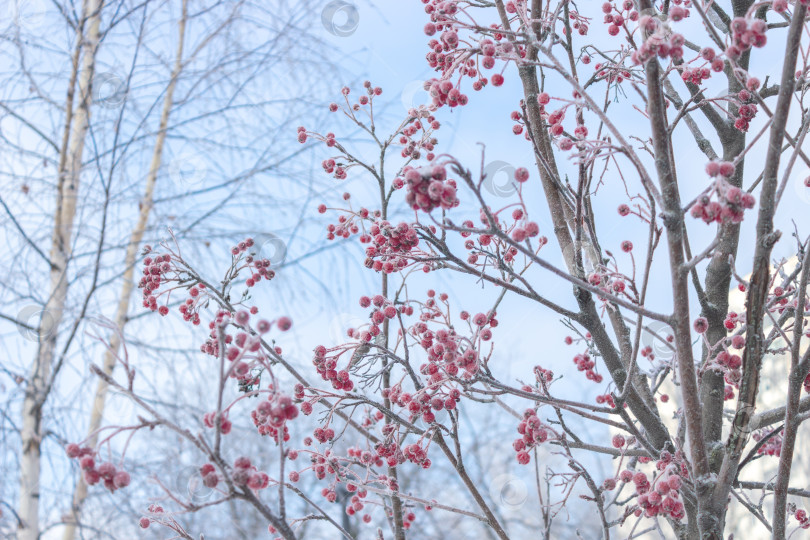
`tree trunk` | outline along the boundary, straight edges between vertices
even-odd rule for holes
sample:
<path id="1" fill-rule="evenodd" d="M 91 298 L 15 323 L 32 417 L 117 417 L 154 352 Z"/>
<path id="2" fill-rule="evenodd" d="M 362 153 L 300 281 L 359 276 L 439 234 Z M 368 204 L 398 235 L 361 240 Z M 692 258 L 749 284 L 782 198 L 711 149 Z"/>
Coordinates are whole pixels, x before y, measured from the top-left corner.
<path id="1" fill-rule="evenodd" d="M 86 32 L 81 37 L 84 54 L 78 75 L 79 101 L 76 111 L 72 114 L 72 99 L 68 100 L 66 115 L 70 136 L 61 157 L 57 189 L 57 203 L 54 214 L 54 225 L 50 255 L 51 268 L 48 299 L 44 307 L 40 326 L 38 351 L 28 378 L 22 412 L 22 454 L 20 462 L 20 495 L 19 510 L 20 528 L 18 538 L 22 540 L 37 540 L 39 536 L 39 486 L 41 446 L 43 433 L 42 424 L 43 410 L 50 385 L 51 365 L 56 351 L 58 328 L 63 316 L 68 289 L 67 269 L 71 254 L 71 239 L 76 211 L 76 203 L 79 188 L 85 138 L 88 128 L 96 50 L 98 46 L 101 9 L 104 0 L 85 0 L 83 6 L 83 18 L 86 22 Z M 47 335 L 43 335 L 42 320 L 49 320 Z M 72 96 L 73 87 L 67 93 Z"/>
<path id="2" fill-rule="evenodd" d="M 132 230 L 125 257 L 123 281 L 115 318 L 116 327 L 122 332 L 127 321 L 127 315 L 134 286 L 134 272 L 137 265 L 138 250 L 146 229 L 154 198 L 154 191 L 166 138 L 169 118 L 173 104 L 173 97 L 179 75 L 183 67 L 182 57 L 187 15 L 187 0 L 183 1 L 183 16 L 179 23 L 179 33 L 176 60 L 164 98 L 159 127 L 142 199 L 138 219 Z M 92 447 L 97 443 L 97 432 L 101 425 L 108 389 L 108 385 L 103 379 L 99 379 L 91 411 L 86 444 Z M 80 519 L 81 510 L 87 495 L 88 486 L 81 475 L 77 481 L 73 498 L 71 519 L 63 531 L 62 540 L 74 540 Z M 120 335 L 116 333 L 111 336 L 109 349 L 105 351 L 102 369 L 108 375 L 112 374 L 115 364 L 115 356 L 121 344 Z"/>

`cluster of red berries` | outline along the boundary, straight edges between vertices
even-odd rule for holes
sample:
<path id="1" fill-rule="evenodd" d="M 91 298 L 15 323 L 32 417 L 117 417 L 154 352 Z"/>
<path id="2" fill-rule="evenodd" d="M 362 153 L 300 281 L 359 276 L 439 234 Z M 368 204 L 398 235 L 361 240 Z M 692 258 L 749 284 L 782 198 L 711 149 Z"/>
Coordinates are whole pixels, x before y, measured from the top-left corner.
<path id="1" fill-rule="evenodd" d="M 385 417 L 383 413 L 378 410 L 373 411 L 367 411 L 362 420 L 361 425 L 364 427 L 369 428 L 383 420 Z"/>
<path id="2" fill-rule="evenodd" d="M 577 31 L 580 36 L 586 36 L 589 28 L 588 24 L 590 19 L 581 15 L 575 10 L 572 9 L 569 14 L 569 19 L 574 22 L 571 25 L 573 29 Z M 563 31 L 564 36 L 567 32 L 567 29 L 564 26 Z"/>
<path id="3" fill-rule="evenodd" d="M 374 448 L 376 454 L 379 458 L 384 460 L 389 467 L 394 467 L 405 462 L 407 459 L 404 454 L 397 441 L 397 434 L 394 424 L 386 424 L 383 429 L 383 432 L 386 436 L 386 440 L 376 443 Z M 389 482 L 394 482 L 393 479 L 389 479 Z"/>
<path id="4" fill-rule="evenodd" d="M 327 227 L 327 240 L 333 240 L 336 238 L 342 238 L 347 239 L 353 234 L 359 233 L 363 220 L 373 217 L 378 218 L 381 214 L 380 210 L 370 211 L 362 206 L 357 212 L 350 209 L 343 209 L 336 224 L 330 223 Z M 324 204 L 319 204 L 317 209 L 320 214 L 326 213 L 328 207 Z M 363 234 L 360 239 L 361 243 L 368 243 L 371 237 L 367 234 Z M 345 200 L 349 200 L 352 196 L 348 193 L 344 193 L 342 197 Z"/>
<path id="5" fill-rule="evenodd" d="M 228 418 L 227 411 L 219 415 L 215 412 L 208 412 L 203 415 L 203 424 L 209 428 L 214 428 L 219 422 L 220 428 L 220 432 L 224 435 L 229 434 L 232 429 L 232 423 Z"/>
<path id="6" fill-rule="evenodd" d="M 258 429 L 260 435 L 269 435 L 278 443 L 280 435 L 284 441 L 289 441 L 289 433 L 286 423 L 296 418 L 299 414 L 299 410 L 290 397 L 280 392 L 274 392 L 269 395 L 267 400 L 261 401 L 256 408 L 251 413 L 251 418 Z"/>
<path id="7" fill-rule="evenodd" d="M 602 375 L 594 371 L 596 364 L 587 351 L 583 353 L 575 355 L 573 359 L 574 364 L 577 366 L 577 370 L 585 373 L 586 378 L 600 384 L 603 379 Z"/>
<path id="8" fill-rule="evenodd" d="M 681 73 L 681 77 L 684 82 L 700 85 L 702 81 L 711 78 L 711 71 L 709 67 L 704 66 L 702 67 L 693 67 L 695 68 L 683 67 Z M 714 71 L 722 71 L 723 67 L 723 61 L 718 58 L 718 68 Z M 716 65 L 713 63 L 712 68 Z"/>
<path id="9" fill-rule="evenodd" d="M 504 263 L 511 263 L 519 252 L 518 248 L 491 234 L 482 233 L 477 236 L 477 243 L 470 239 L 466 240 L 464 244 L 465 249 L 472 251 L 466 261 L 473 265 L 477 264 L 480 256 L 487 258 L 496 257 L 491 253 L 499 253 Z M 515 223 L 510 226 L 503 225 L 497 214 L 493 215 L 494 225 L 510 235 L 513 241 L 521 242 L 539 235 L 539 227 L 537 223 L 529 220 L 523 209 L 517 208 L 511 213 Z M 462 227 L 466 229 L 460 233 L 463 238 L 468 238 L 472 235 L 475 226 L 472 220 L 466 220 L 462 222 Z M 514 172 L 515 180 L 521 183 L 528 180 L 529 174 L 525 168 L 519 168 Z M 490 221 L 483 209 L 479 212 L 481 223 L 486 227 L 490 226 Z M 544 235 L 538 238 L 539 247 L 543 246 L 549 241 Z"/>
<path id="10" fill-rule="evenodd" d="M 738 117 L 735 121 L 735 128 L 746 133 L 751 121 L 756 115 L 758 111 L 757 105 L 754 103 L 754 99 L 752 93 L 756 91 L 760 84 L 759 80 L 755 77 L 749 77 L 746 82 L 748 89 L 744 89 L 738 92 L 738 97 L 742 104 L 738 108 Z"/>
<path id="11" fill-rule="evenodd" d="M 347 456 L 356 460 L 358 460 L 363 464 L 369 466 L 373 465 L 381 468 L 385 463 L 379 455 L 368 450 L 363 450 L 359 448 L 349 448 L 347 451 Z"/>
<path id="12" fill-rule="evenodd" d="M 360 488 L 354 483 L 348 481 L 345 486 L 346 491 L 353 494 L 346 508 L 346 512 L 350 517 L 362 511 L 365 507 L 363 499 L 365 499 L 368 493 L 366 489 Z M 330 487 L 322 490 L 321 494 L 331 502 L 335 502 L 337 499 L 337 495 L 334 488 Z M 371 520 L 371 517 L 368 513 L 363 516 L 363 521 L 368 524 Z"/>
<path id="13" fill-rule="evenodd" d="M 783 441 L 782 432 L 780 432 L 769 437 L 757 451 L 757 454 L 777 457 L 781 456 L 782 439 Z M 752 434 L 752 438 L 757 442 L 761 441 L 769 433 L 762 431 L 757 431 Z"/>
<path id="14" fill-rule="evenodd" d="M 796 509 L 794 516 L 799 522 L 800 527 L 803 529 L 810 529 L 810 518 L 808 518 L 808 513 L 803 509 Z"/>
<path id="15" fill-rule="evenodd" d="M 724 399 L 729 400 L 735 398 L 734 389 L 739 387 L 742 376 L 741 366 L 742 364 L 740 355 L 732 354 L 725 350 L 721 350 L 715 357 L 713 367 L 718 371 L 722 372 L 726 383 L 724 394 Z"/>
<path id="16" fill-rule="evenodd" d="M 608 33 L 612 36 L 616 36 L 625 24 L 627 20 L 633 21 L 637 21 L 639 16 L 638 12 L 634 10 L 634 6 L 632 0 L 624 0 L 621 5 L 621 9 L 610 2 L 603 3 L 602 8 L 604 15 L 603 21 L 608 27 Z"/>
<path id="17" fill-rule="evenodd" d="M 533 370 L 537 383 L 542 387 L 546 387 L 552 382 L 554 378 L 554 374 L 552 370 L 546 369 L 539 366 L 534 366 Z M 531 387 L 524 387 L 523 389 L 526 391 L 532 391 Z"/>
<path id="18" fill-rule="evenodd" d="M 729 59 L 736 60 L 746 51 L 753 47 L 759 48 L 764 47 L 767 42 L 767 38 L 765 34 L 767 30 L 767 24 L 765 19 L 736 17 L 731 22 L 732 38 L 733 44 L 726 49 L 726 55 Z"/>
<path id="19" fill-rule="evenodd" d="M 335 476 L 340 468 L 338 460 L 334 457 L 331 449 L 327 449 L 324 454 L 316 453 L 311 454 L 310 459 L 312 464 L 311 468 L 315 474 L 317 479 L 321 480 L 325 479 L 327 474 Z M 297 482 L 300 478 L 300 473 L 294 471 L 289 474 L 292 481 Z M 307 447 L 312 444 L 311 438 L 306 438 L 304 442 Z"/>
<path id="20" fill-rule="evenodd" d="M 516 458 L 519 464 L 525 465 L 530 462 L 530 455 L 529 450 L 547 441 L 549 437 L 550 428 L 541 421 L 534 409 L 528 409 L 523 413 L 523 418 L 517 426 L 517 431 L 522 437 L 515 440 L 512 445 L 516 453 Z"/>
<path id="21" fill-rule="evenodd" d="M 432 330 L 425 321 L 440 317 L 442 312 L 429 299 L 424 308 L 421 316 L 422 320 L 411 327 L 409 331 L 418 341 L 419 345 L 428 353 L 428 362 L 419 369 L 422 373 L 430 376 L 429 385 L 437 385 L 448 376 L 468 378 L 477 372 L 479 367 L 479 354 L 473 344 L 478 340 L 487 341 L 492 338 L 492 328 L 496 327 L 498 323 L 494 313 L 487 314 L 479 313 L 472 317 L 474 335 L 472 340 L 461 336 L 451 327 Z M 466 312 L 461 312 L 460 316 L 461 320 L 468 320 L 471 316 Z"/>
<path id="22" fill-rule="evenodd" d="M 246 268 L 252 273 L 246 280 L 246 286 L 252 287 L 263 278 L 269 280 L 275 278 L 275 271 L 270 269 L 271 261 L 265 258 L 256 258 L 251 249 L 256 244 L 252 238 L 247 238 L 231 248 L 231 255 L 237 258 L 245 254 L 244 261 L 244 265 L 237 268 L 240 271 Z"/>
<path id="23" fill-rule="evenodd" d="M 335 434 L 334 429 L 327 427 L 322 428 L 318 427 L 313 431 L 313 435 L 317 441 L 323 444 L 324 443 L 334 440 Z"/>
<path id="24" fill-rule="evenodd" d="M 461 76 L 475 79 L 472 85 L 474 90 L 479 91 L 491 81 L 482 75 L 479 65 L 484 69 L 493 69 L 498 58 L 508 61 L 513 59 L 526 57 L 526 47 L 521 44 L 516 46 L 511 42 L 504 39 L 504 34 L 498 31 L 501 27 L 495 24 L 491 25 L 492 36 L 483 38 L 466 49 L 460 46 L 468 41 L 459 37 L 458 28 L 469 26 L 467 22 L 460 22 L 455 18 L 460 12 L 456 2 L 444 0 L 422 0 L 426 4 L 425 10 L 430 16 L 430 20 L 423 29 L 429 37 L 439 33 L 438 39 L 432 38 L 428 44 L 430 50 L 426 55 L 426 59 L 431 68 L 442 73 L 441 81 L 429 81 L 434 107 L 463 105 L 467 103 L 466 97 L 454 84 L 444 85 L 444 81 L 449 81 L 456 72 Z M 526 12 L 525 0 L 511 0 L 504 5 L 508 13 Z M 505 82 L 502 73 L 496 73 L 491 76 L 493 86 L 500 86 Z M 441 83 L 443 88 L 433 88 L 433 82 Z M 587 27 L 584 22 L 580 32 L 586 31 Z M 579 25 L 578 20 L 573 26 Z"/>
<path id="25" fill-rule="evenodd" d="M 531 238 L 539 236 L 539 226 L 536 222 L 526 220 L 525 215 L 522 209 L 515 209 L 512 215 L 516 222 L 514 227 L 511 231 L 510 236 L 515 242 L 522 242 L 529 238 Z M 513 255 L 508 258 L 509 252 L 506 253 L 504 257 L 508 263 L 512 260 Z M 518 179 L 518 172 L 522 169 L 518 169 L 515 175 Z"/>
<path id="26" fill-rule="evenodd" d="M 160 505 L 154 504 L 150 504 L 148 508 L 149 513 L 155 516 L 160 516 L 164 513 L 164 509 Z M 159 521 L 155 518 L 152 518 L 144 516 L 139 519 L 139 526 L 144 529 L 148 528 L 152 521 Z"/>
<path id="27" fill-rule="evenodd" d="M 550 113 L 546 114 L 546 120 L 548 124 L 548 129 L 553 138 L 563 134 L 564 130 L 562 123 L 565 117 L 565 108 L 561 108 Z M 543 93 L 538 98 L 542 106 L 544 100 Z M 584 133 L 580 131 L 580 135 L 587 136 L 587 128 L 585 128 Z"/>
<path id="28" fill-rule="evenodd" d="M 466 240 L 464 244 L 465 249 L 472 251 L 468 256 L 467 262 L 472 265 L 479 264 L 479 260 L 482 255 L 485 259 L 481 264 L 483 265 L 487 264 L 489 259 L 494 257 L 493 252 L 502 254 L 503 261 L 510 264 L 518 254 L 519 251 L 517 247 L 508 245 L 499 238 L 489 234 L 479 234 L 477 237 L 477 242 L 470 239 Z M 518 234 L 518 238 L 526 239 L 523 233 L 527 231 L 534 233 L 536 224 L 523 223 L 520 227 L 516 222 L 515 228 L 521 227 L 523 231 Z M 474 229 L 474 223 L 470 220 L 465 220 L 461 226 L 467 229 Z M 463 231 L 460 236 L 467 238 L 473 233 L 470 231 Z M 540 237 L 540 246 L 546 243 L 545 237 Z M 482 222 L 488 223 L 486 216 L 482 213 Z M 523 216 L 522 211 L 518 209 L 514 212 L 520 212 L 521 220 Z M 495 216 L 496 224 L 500 225 L 498 218 Z M 537 229 L 539 233 L 539 227 Z"/>
<path id="29" fill-rule="evenodd" d="M 476 60 L 471 58 L 454 66 L 456 55 L 448 54 L 444 51 L 444 45 L 433 39 L 428 44 L 432 50 L 425 55 L 429 66 L 437 71 L 444 72 L 446 76 L 451 76 L 453 68 L 457 68 L 461 75 L 476 79 L 472 85 L 473 89 L 478 91 L 488 84 L 487 78 L 483 77 L 477 68 Z M 451 84 L 451 88 L 444 87 L 444 92 L 440 95 L 435 94 L 431 87 L 435 81 L 443 82 L 446 80 L 431 79 L 426 81 L 425 88 L 430 94 L 432 98 L 432 107 L 437 108 L 447 104 L 452 107 L 468 104 L 468 97 Z M 451 89 L 456 91 L 451 94 Z"/>
<path id="30" fill-rule="evenodd" d="M 179 306 L 178 310 L 182 315 L 184 320 L 191 322 L 195 325 L 200 325 L 200 319 L 198 309 L 201 303 L 200 301 L 203 297 L 199 295 L 205 288 L 205 284 L 199 283 L 189 289 L 189 297 Z M 161 316 L 168 313 L 168 307 L 162 306 L 160 309 Z"/>
<path id="31" fill-rule="evenodd" d="M 656 357 L 651 346 L 645 346 L 641 348 L 640 353 L 641 356 L 647 359 L 651 362 L 655 360 Z M 674 336 L 669 335 L 666 339 L 670 344 L 674 340 Z"/>
<path id="32" fill-rule="evenodd" d="M 159 290 L 162 283 L 168 281 L 167 273 L 168 275 L 174 268 L 171 262 L 171 255 L 167 254 L 162 255 L 148 256 L 144 259 L 143 277 L 140 279 L 138 287 L 142 289 L 143 299 L 143 306 L 153 311 L 157 311 L 163 316 L 167 315 L 169 311 L 167 306 L 158 306 L 157 298 L 153 293 Z M 199 317 L 196 317 L 195 324 L 199 324 Z M 145 251 L 151 251 L 150 247 L 146 246 Z M 195 320 L 193 316 L 190 320 Z"/>
<path id="33" fill-rule="evenodd" d="M 66 453 L 69 458 L 78 460 L 83 473 L 83 477 L 86 483 L 91 486 L 103 481 L 103 486 L 113 493 L 116 489 L 127 487 L 131 481 L 130 474 L 122 469 L 117 469 L 113 463 L 109 462 L 105 462 L 97 465 L 94 458 L 96 454 L 95 451 L 88 447 L 80 447 L 78 444 L 72 443 L 66 446 Z"/>
<path id="34" fill-rule="evenodd" d="M 313 362 L 319 374 L 324 381 L 331 382 L 334 389 L 339 390 L 351 391 L 355 386 L 347 370 L 337 370 L 337 355 L 333 357 L 326 357 L 326 349 L 323 345 L 316 347 Z M 371 332 L 364 332 L 364 336 L 366 335 L 371 336 Z"/>
<path id="35" fill-rule="evenodd" d="M 372 243 L 365 250 L 366 257 L 365 266 L 388 274 L 404 269 L 409 264 L 407 256 L 419 244 L 419 240 L 416 225 L 402 222 L 395 226 L 385 220 L 373 223 L 369 229 L 369 234 L 360 238 L 361 243 Z"/>
<path id="36" fill-rule="evenodd" d="M 595 402 L 598 404 L 605 404 L 612 408 L 616 408 L 615 400 L 611 394 L 596 395 Z"/>
<path id="37" fill-rule="evenodd" d="M 363 85 L 365 92 L 359 97 L 357 102 L 353 104 L 349 103 L 349 96 L 351 92 L 348 87 L 343 87 L 341 91 L 349 111 L 345 112 L 354 119 L 354 112 L 360 111 L 362 107 L 371 105 L 374 97 L 382 94 L 382 88 L 372 86 L 371 81 L 364 81 Z M 303 126 L 297 127 L 297 138 L 299 143 L 304 144 L 310 136 L 324 143 L 327 147 L 331 148 L 337 146 L 339 147 L 334 133 L 328 133 L 324 136 L 314 132 L 310 132 Z M 333 158 L 329 158 L 322 161 L 322 166 L 325 172 L 333 176 L 339 180 L 343 180 L 347 178 L 347 170 L 356 164 L 347 165 L 338 162 Z M 342 108 L 338 104 L 333 102 L 329 106 L 330 112 L 336 112 Z"/>
<path id="38" fill-rule="evenodd" d="M 342 180 L 347 177 L 346 168 L 341 164 L 336 163 L 335 159 L 331 158 L 327 158 L 322 162 L 322 166 L 325 172 L 334 176 L 338 180 Z M 331 141 L 334 146 L 334 134 L 328 133 L 325 142 L 329 146 Z M 330 139 L 329 135 L 333 135 Z"/>
<path id="39" fill-rule="evenodd" d="M 209 463 L 207 463 L 200 467 L 199 472 L 204 486 L 211 489 L 215 488 L 219 482 L 219 476 L 214 465 Z"/>
<path id="40" fill-rule="evenodd" d="M 452 108 L 458 106 L 466 105 L 469 101 L 468 97 L 460 91 L 459 87 L 455 85 L 449 80 L 440 80 L 433 78 L 425 82 L 424 87 L 432 99 L 432 108 L 436 109 L 446 105 Z"/>
<path id="41" fill-rule="evenodd" d="M 413 314 L 413 308 L 405 306 L 396 307 L 387 299 L 381 295 L 376 295 L 372 297 L 362 296 L 360 302 L 361 307 L 368 308 L 373 304 L 375 309 L 370 314 L 368 327 L 350 328 L 346 332 L 348 337 L 359 340 L 360 344 L 354 348 L 355 351 L 364 344 L 368 344 L 375 337 L 381 333 L 380 325 L 386 321 L 395 318 L 398 313 Z M 325 381 L 330 381 L 335 389 L 350 391 L 354 385 L 347 370 L 337 370 L 337 361 L 344 352 L 345 348 L 332 355 L 326 355 L 329 351 L 325 346 L 319 345 L 314 350 L 314 357 L 313 362 L 318 372 Z M 350 364 L 347 369 L 351 368 Z"/>
<path id="42" fill-rule="evenodd" d="M 409 413 L 409 421 L 413 422 L 417 418 L 421 418 L 427 425 L 436 421 L 435 413 L 444 409 L 451 410 L 455 409 L 461 397 L 461 393 L 456 387 L 446 391 L 438 388 L 422 390 L 415 395 L 403 391 L 398 383 L 389 389 L 383 389 L 383 396 L 387 396 L 393 404 L 407 409 Z"/>
<path id="43" fill-rule="evenodd" d="M 252 465 L 251 460 L 246 457 L 240 457 L 235 460 L 231 477 L 235 486 L 245 486 L 254 491 L 256 491 L 267 488 L 270 480 L 268 475 L 264 472 L 258 470 L 256 466 Z M 200 469 L 204 479 L 214 471 L 213 465 L 207 464 Z"/>
<path id="44" fill-rule="evenodd" d="M 365 90 L 364 94 L 360 95 L 357 102 L 353 104 L 349 104 L 348 97 L 350 93 L 350 89 L 347 86 L 342 88 L 341 92 L 345 99 L 348 106 L 354 111 L 359 111 L 361 107 L 369 105 L 373 102 L 373 98 L 382 94 L 382 87 L 374 87 L 370 81 L 366 80 L 363 84 Z M 337 103 L 330 103 L 329 108 L 330 112 L 336 112 L 340 109 Z"/>
<path id="45" fill-rule="evenodd" d="M 457 186 L 454 180 L 447 178 L 447 171 L 445 167 L 439 164 L 420 168 L 406 167 L 403 171 L 403 175 L 407 188 L 406 202 L 415 210 L 421 210 L 429 212 L 438 207 L 446 210 L 457 206 L 459 202 L 456 192 Z"/>
<path id="46" fill-rule="evenodd" d="M 678 521 L 685 517 L 684 505 L 680 499 L 680 490 L 683 484 L 683 478 L 688 477 L 688 471 L 679 451 L 673 456 L 670 452 L 664 451 L 656 464 L 656 469 L 662 473 L 654 477 L 651 482 L 646 473 L 640 471 L 624 470 L 619 474 L 619 480 L 624 483 L 633 483 L 638 497 L 638 506 L 634 512 L 636 516 L 654 517 L 658 515 L 665 515 Z M 615 487 L 615 482 L 611 485 Z"/>
<path id="47" fill-rule="evenodd" d="M 707 164 L 706 172 L 715 179 L 710 191 L 701 195 L 690 210 L 691 217 L 703 219 L 705 223 L 724 222 L 740 223 L 743 219 L 745 209 L 752 209 L 755 205 L 755 198 L 749 193 L 729 183 L 726 179 L 734 175 L 736 168 L 733 163 L 713 161 Z M 717 195 L 718 201 L 711 200 L 713 194 Z"/>
<path id="48" fill-rule="evenodd" d="M 777 313 L 782 314 L 789 306 L 795 308 L 798 304 L 799 299 L 795 296 L 796 290 L 793 285 L 789 285 L 785 288 L 779 286 L 775 287 L 771 292 L 768 299 L 769 303 L 775 307 Z M 806 310 L 810 309 L 810 302 L 805 300 L 804 306 Z M 804 334 L 810 338 L 810 329 Z M 794 296 L 792 300 L 789 297 Z"/>
<path id="49" fill-rule="evenodd" d="M 234 314 L 221 309 L 209 324 L 210 333 L 206 341 L 201 347 L 201 351 L 212 356 L 219 356 L 220 339 L 219 335 L 220 329 L 232 324 L 245 329 L 234 334 L 224 334 L 225 358 L 233 364 L 228 373 L 231 378 L 235 378 L 245 385 L 252 385 L 258 382 L 251 374 L 252 364 L 265 358 L 262 348 L 261 335 L 269 332 L 274 324 L 280 331 L 288 331 L 292 325 L 292 321 L 288 316 L 283 316 L 271 322 L 263 319 L 256 322 L 254 332 L 250 325 L 250 316 L 259 312 L 255 306 L 247 310 L 240 310 Z M 277 346 L 273 349 L 277 355 L 282 353 L 281 348 Z"/>
<path id="50" fill-rule="evenodd" d="M 738 324 L 744 322 L 745 317 L 743 316 L 742 320 L 737 312 L 729 311 L 724 320 L 724 326 L 728 331 L 732 331 L 736 328 Z"/>
<path id="51" fill-rule="evenodd" d="M 418 465 L 424 469 L 428 469 L 431 465 L 431 461 L 428 457 L 428 447 L 423 447 L 417 443 L 412 443 L 414 444 L 406 445 L 403 449 L 403 454 L 407 460 Z"/>
<path id="52" fill-rule="evenodd" d="M 603 267 L 598 267 L 588 275 L 588 282 L 592 285 L 598 288 L 607 294 L 619 295 L 624 294 L 627 287 L 626 277 L 618 273 L 613 273 L 609 272 Z"/>
<path id="53" fill-rule="evenodd" d="M 639 16 L 639 27 L 651 33 L 638 49 L 634 50 L 631 56 L 631 61 L 636 65 L 644 64 L 657 56 L 663 59 L 670 58 L 675 61 L 683 58 L 684 51 L 683 47 L 685 40 L 683 35 L 676 33 L 671 34 L 667 39 L 663 32 L 659 32 L 659 21 L 654 17 L 648 15 Z"/>
<path id="54" fill-rule="evenodd" d="M 438 143 L 438 139 L 431 136 L 434 131 L 440 128 L 441 124 L 437 119 L 426 110 L 422 110 L 410 109 L 408 113 L 413 119 L 400 133 L 399 143 L 403 146 L 401 153 L 401 158 L 408 158 L 416 160 L 422 158 L 422 149 L 427 151 L 425 157 L 428 162 L 433 161 L 435 157 L 433 151 Z M 467 96 L 463 96 L 465 103 Z M 425 128 L 425 124 L 430 127 Z M 418 138 L 414 136 L 420 134 Z"/>

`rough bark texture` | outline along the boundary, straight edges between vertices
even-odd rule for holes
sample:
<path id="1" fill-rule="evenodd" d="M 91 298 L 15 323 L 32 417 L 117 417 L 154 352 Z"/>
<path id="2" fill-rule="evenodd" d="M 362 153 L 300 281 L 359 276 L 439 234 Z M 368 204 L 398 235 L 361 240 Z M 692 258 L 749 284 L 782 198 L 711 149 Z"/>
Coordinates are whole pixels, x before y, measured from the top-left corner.
<path id="1" fill-rule="evenodd" d="M 781 234 L 773 229 L 773 219 L 776 207 L 775 196 L 778 182 L 777 177 L 785 133 L 795 82 L 794 76 L 806 9 L 804 5 L 797 5 L 789 28 L 779 94 L 772 119 L 764 168 L 756 230 L 756 245 L 751 278 L 746 300 L 747 314 L 747 326 L 745 346 L 742 359 L 742 376 L 734 419 L 717 479 L 717 483 L 708 506 L 701 512 L 701 531 L 704 538 L 721 539 L 724 527 L 724 518 L 730 489 L 736 480 L 743 449 L 747 441 L 759 386 L 760 372 L 764 350 L 763 346 L 766 299 L 770 286 L 770 257 L 773 246 Z"/>

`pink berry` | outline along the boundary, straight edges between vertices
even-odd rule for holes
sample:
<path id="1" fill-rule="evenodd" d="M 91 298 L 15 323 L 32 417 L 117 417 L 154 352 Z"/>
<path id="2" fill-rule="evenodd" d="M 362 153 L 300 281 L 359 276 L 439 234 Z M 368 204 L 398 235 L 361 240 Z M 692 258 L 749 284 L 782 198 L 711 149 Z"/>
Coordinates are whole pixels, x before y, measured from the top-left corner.
<path id="1" fill-rule="evenodd" d="M 729 162 L 720 162 L 719 167 L 719 174 L 727 178 L 732 176 L 736 169 L 733 163 Z"/>
<path id="2" fill-rule="evenodd" d="M 522 183 L 527 181 L 529 177 L 529 172 L 525 167 L 521 167 L 516 169 L 514 175 L 515 180 Z"/>
<path id="3" fill-rule="evenodd" d="M 116 488 L 122 488 L 127 487 L 130 483 L 131 479 L 129 473 L 123 470 L 116 473 L 113 478 L 114 484 Z"/>
<path id="4" fill-rule="evenodd" d="M 288 317 L 287 316 L 283 316 L 278 319 L 277 323 L 278 327 L 281 331 L 287 331 L 291 328 L 292 324 L 292 320 Z"/>

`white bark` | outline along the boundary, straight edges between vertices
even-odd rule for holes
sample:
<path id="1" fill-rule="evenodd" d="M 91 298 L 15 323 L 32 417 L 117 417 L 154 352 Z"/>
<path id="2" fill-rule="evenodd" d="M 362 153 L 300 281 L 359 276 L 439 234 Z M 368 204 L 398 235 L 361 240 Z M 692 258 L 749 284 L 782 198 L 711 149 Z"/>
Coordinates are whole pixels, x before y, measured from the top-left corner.
<path id="1" fill-rule="evenodd" d="M 66 131 L 69 135 L 60 157 L 60 163 L 50 258 L 51 263 L 48 299 L 44 307 L 43 318 L 48 321 L 47 332 L 40 332 L 37 355 L 29 373 L 22 413 L 22 453 L 20 465 L 19 540 L 37 540 L 39 536 L 39 490 L 41 446 L 43 432 L 42 417 L 51 375 L 51 365 L 55 355 L 59 326 L 61 322 L 68 290 L 67 268 L 71 257 L 71 238 L 74 225 L 85 139 L 89 121 L 96 50 L 98 46 L 101 11 L 103 0 L 85 0 L 83 4 L 84 33 L 79 37 L 83 54 L 80 69 L 75 61 L 73 79 L 78 81 L 78 104 L 73 112 L 73 88 L 69 88 L 66 115 Z"/>
<path id="2" fill-rule="evenodd" d="M 187 0 L 184 0 L 182 17 L 179 23 L 179 33 L 176 59 L 164 98 L 159 126 L 137 221 L 133 227 L 125 256 L 123 282 L 114 322 L 123 334 L 135 281 L 134 271 L 137 266 L 138 251 L 144 235 L 153 204 L 155 187 L 160 166 L 167 133 L 168 123 L 173 104 L 173 97 L 179 76 L 183 67 L 183 52 L 187 15 Z M 91 410 L 87 444 L 92 447 L 97 443 L 97 431 L 101 426 L 108 388 L 107 382 L 99 378 Z M 62 540 L 74 540 L 80 519 L 81 510 L 87 495 L 87 485 L 81 475 L 77 482 L 73 498 L 71 519 L 63 531 Z M 102 369 L 108 375 L 112 374 L 115 364 L 115 354 L 121 345 L 120 334 L 114 333 L 110 340 L 110 349 L 105 352 Z"/>

